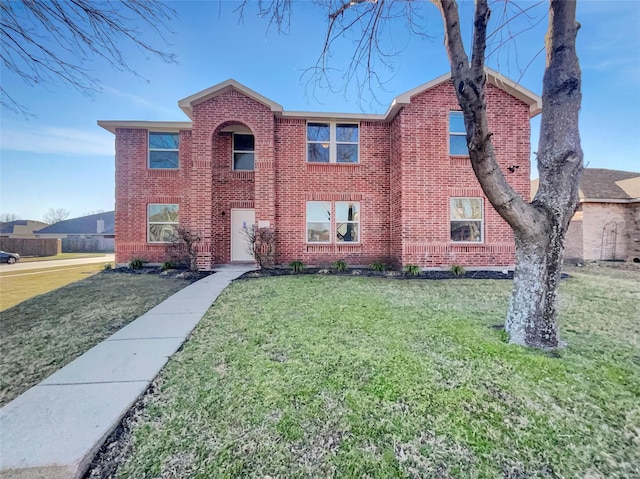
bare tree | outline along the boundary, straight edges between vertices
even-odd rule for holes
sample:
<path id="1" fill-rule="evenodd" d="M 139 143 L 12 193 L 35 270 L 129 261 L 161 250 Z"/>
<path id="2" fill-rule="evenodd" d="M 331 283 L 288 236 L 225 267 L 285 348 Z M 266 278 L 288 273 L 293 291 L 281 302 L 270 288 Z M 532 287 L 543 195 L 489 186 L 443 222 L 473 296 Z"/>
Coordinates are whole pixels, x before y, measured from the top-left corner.
<path id="1" fill-rule="evenodd" d="M 175 56 L 143 40 L 145 34 L 140 27 L 146 27 L 164 41 L 164 34 L 168 31 L 167 22 L 176 15 L 173 9 L 156 0 L 99 1 L 85 0 L 15 0 L 0 2 L 0 35 L 1 43 L 0 56 L 3 67 L 17 75 L 30 85 L 60 82 L 71 86 L 82 93 L 90 96 L 100 90 L 100 82 L 84 65 L 90 57 L 103 59 L 116 69 L 137 74 L 125 58 L 124 51 L 129 46 L 133 46 L 146 55 L 156 56 L 167 62 L 175 62 Z M 26 112 L 25 107 L 1 86 L 1 105 L 14 111 Z"/>
<path id="2" fill-rule="evenodd" d="M 81 216 L 89 216 L 97 214 L 103 213 L 106 211 L 103 209 L 98 209 L 94 210 L 90 210 L 82 214 L 84 215 Z"/>
<path id="3" fill-rule="evenodd" d="M 496 210 L 513 230 L 516 243 L 516 267 L 513 290 L 505 324 L 511 343 L 552 350 L 561 345 L 558 332 L 557 294 L 562 264 L 564 240 L 568 225 L 578 203 L 578 185 L 583 167 L 583 158 L 578 127 L 578 114 L 581 102 L 581 76 L 575 43 L 579 25 L 576 21 L 576 0 L 549 0 L 549 21 L 546 39 L 547 62 L 543 80 L 543 100 L 540 137 L 538 150 L 539 190 L 531 203 L 527 203 L 507 182 L 497 162 L 487 119 L 485 62 L 487 46 L 487 28 L 491 12 L 487 0 L 477 0 L 473 22 L 473 42 L 469 55 L 463 44 L 457 2 L 453 0 L 432 0 L 441 13 L 445 32 L 445 46 L 450 62 L 453 86 L 464 115 L 467 143 L 473 170 L 485 194 Z M 312 72 L 318 77 L 326 79 L 327 65 L 333 43 L 354 29 L 360 37 L 352 61 L 343 74 L 343 85 L 352 80 L 362 83 L 361 70 L 370 89 L 377 80 L 375 56 L 387 57 L 388 52 L 383 51 L 385 22 L 401 17 L 408 19 L 410 28 L 417 26 L 413 14 L 414 2 L 395 0 L 328 0 L 324 3 L 328 12 L 328 28 L 320 57 Z M 287 24 L 292 6 L 288 0 L 260 1 L 260 14 L 280 29 Z M 519 9 L 525 13 L 529 7 Z"/>
<path id="4" fill-rule="evenodd" d="M 52 225 L 53 224 L 58 223 L 68 218 L 70 214 L 70 211 L 63 208 L 49 208 L 43 216 L 43 221 L 48 224 Z"/>
<path id="5" fill-rule="evenodd" d="M 20 216 L 16 214 L 12 213 L 1 213 L 0 216 L 0 222 L 4 222 L 3 223 L 15 221 L 20 219 Z"/>

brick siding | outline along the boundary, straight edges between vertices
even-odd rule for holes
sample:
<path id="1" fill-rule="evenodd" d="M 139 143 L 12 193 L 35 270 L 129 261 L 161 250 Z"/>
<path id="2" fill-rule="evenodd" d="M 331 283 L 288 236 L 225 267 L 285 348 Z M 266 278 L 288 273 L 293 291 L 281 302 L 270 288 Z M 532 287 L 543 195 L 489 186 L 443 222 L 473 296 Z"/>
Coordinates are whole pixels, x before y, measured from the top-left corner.
<path id="1" fill-rule="evenodd" d="M 466 157 L 451 157 L 448 151 L 449 111 L 459 109 L 450 81 L 415 96 L 391 121 L 347 121 L 359 123 L 359 164 L 314 164 L 306 162 L 306 119 L 274 114 L 269 107 L 232 88 L 194 105 L 192 129 L 180 132 L 180 167 L 176 170 L 151 170 L 147 168 L 147 129 L 116 128 L 116 262 L 125 263 L 135 256 L 157 263 L 165 260 L 167 245 L 147 243 L 147 204 L 152 203 L 178 203 L 181 225 L 200 232 L 203 240 L 199 247 L 199 266 L 204 269 L 230 261 L 231 208 L 255 208 L 257 222 L 268 222 L 276 231 L 277 262 L 284 263 L 299 259 L 308 264 L 327 264 L 340 258 L 351 264 L 368 264 L 374 261 L 401 264 L 412 263 L 427 267 L 445 267 L 455 264 L 470 267 L 513 265 L 514 243 L 511 231 L 485 198 Z M 498 88 L 487 85 L 489 120 L 499 164 L 513 188 L 529 199 L 529 106 Z M 308 244 L 306 240 L 306 201 L 360 201 L 360 243 L 333 243 L 329 245 Z M 449 199 L 453 196 L 484 197 L 484 242 L 480 244 L 455 244 L 450 241 Z M 232 134 L 228 131 L 235 124 L 250 130 L 255 137 L 255 172 L 232 171 Z M 518 168 L 511 174 L 506 168 L 516 164 Z"/>

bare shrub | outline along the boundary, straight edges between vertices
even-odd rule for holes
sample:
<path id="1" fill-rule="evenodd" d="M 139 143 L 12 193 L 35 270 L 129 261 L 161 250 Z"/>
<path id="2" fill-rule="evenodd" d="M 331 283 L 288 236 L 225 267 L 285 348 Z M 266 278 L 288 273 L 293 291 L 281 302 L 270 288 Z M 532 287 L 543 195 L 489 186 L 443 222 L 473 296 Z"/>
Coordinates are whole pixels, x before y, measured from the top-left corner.
<path id="1" fill-rule="evenodd" d="M 248 241 L 247 252 L 251 254 L 257 263 L 260 269 L 273 269 L 275 265 L 275 242 L 276 236 L 274 228 L 262 228 L 254 226 L 242 230 L 245 237 Z"/>

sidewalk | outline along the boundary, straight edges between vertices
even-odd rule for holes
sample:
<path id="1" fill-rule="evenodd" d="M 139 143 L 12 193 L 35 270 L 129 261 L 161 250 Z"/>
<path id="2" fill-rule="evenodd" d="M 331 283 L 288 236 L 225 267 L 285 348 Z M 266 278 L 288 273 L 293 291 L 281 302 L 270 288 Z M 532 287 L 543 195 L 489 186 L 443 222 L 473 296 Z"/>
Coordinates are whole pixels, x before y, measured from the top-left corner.
<path id="1" fill-rule="evenodd" d="M 178 292 L 14 400 L 0 410 L 0 479 L 62 479 L 81 478 L 100 447 L 135 402 L 146 390 L 150 383 L 182 344 L 223 289 L 233 280 L 254 267 L 226 267 Z"/>

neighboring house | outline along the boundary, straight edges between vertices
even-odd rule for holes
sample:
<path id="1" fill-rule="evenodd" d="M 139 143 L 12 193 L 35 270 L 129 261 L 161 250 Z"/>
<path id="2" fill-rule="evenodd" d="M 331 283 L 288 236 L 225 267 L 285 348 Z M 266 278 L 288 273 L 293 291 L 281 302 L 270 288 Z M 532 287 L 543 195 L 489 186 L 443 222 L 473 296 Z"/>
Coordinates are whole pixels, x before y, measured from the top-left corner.
<path id="1" fill-rule="evenodd" d="M 114 211 L 100 213 L 61 221 L 34 232 L 37 238 L 58 238 L 62 240 L 62 252 L 93 252 L 114 251 L 115 246 L 114 225 Z"/>
<path id="2" fill-rule="evenodd" d="M 33 232 L 49 225 L 48 224 L 40 221 L 24 220 L 15 220 L 15 221 L 0 223 L 0 237 L 15 238 L 35 238 Z"/>
<path id="3" fill-rule="evenodd" d="M 565 242 L 565 261 L 614 260 L 624 260 L 640 262 L 640 173 L 605 169 L 587 168 L 583 171 L 579 187 L 579 206 L 570 223 Z M 538 180 L 532 180 L 532 196 L 534 196 L 538 188 Z"/>
<path id="4" fill-rule="evenodd" d="M 514 241 L 512 232 L 486 199 L 470 167 L 462 117 L 449 73 L 396 97 L 385 114 L 337 113 L 284 111 L 283 107 L 231 79 L 182 100 L 178 104 L 191 120 L 187 122 L 99 121 L 99 125 L 115 134 L 116 192 L 116 262 L 125 263 L 134 256 L 161 263 L 178 225 L 201 233 L 198 263 L 206 271 L 216 264 L 253 260 L 247 249 L 242 229 L 253 225 L 275 229 L 277 262 L 285 264 L 298 259 L 308 264 L 327 264 L 338 259 L 362 266 L 379 261 L 443 268 L 454 264 L 466 267 L 509 266 L 514 264 Z M 497 73 L 487 69 L 488 119 L 498 161 L 509 183 L 526 198 L 529 194 L 530 118 L 541 111 L 541 98 Z"/>

